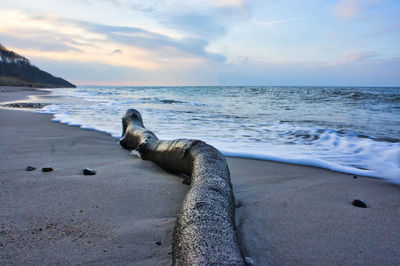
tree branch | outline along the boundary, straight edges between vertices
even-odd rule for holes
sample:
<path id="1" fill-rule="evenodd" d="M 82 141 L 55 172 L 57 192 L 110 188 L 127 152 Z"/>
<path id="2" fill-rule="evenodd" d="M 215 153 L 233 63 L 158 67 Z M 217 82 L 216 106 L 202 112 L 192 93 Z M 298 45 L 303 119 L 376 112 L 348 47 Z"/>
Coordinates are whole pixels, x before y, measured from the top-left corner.
<path id="1" fill-rule="evenodd" d="M 160 141 L 155 134 L 145 128 L 140 113 L 134 109 L 128 109 L 122 117 L 123 135 L 120 140 L 121 147 L 131 150 L 137 150 L 143 160 L 150 160 L 165 169 L 177 173 L 185 173 L 191 177 L 191 187 L 184 199 L 182 206 L 178 214 L 173 236 L 173 248 L 172 253 L 174 265 L 224 264 L 235 265 L 244 265 L 239 249 L 235 229 L 234 200 L 229 170 L 224 156 L 215 148 L 199 140 L 180 139 L 169 141 Z"/>

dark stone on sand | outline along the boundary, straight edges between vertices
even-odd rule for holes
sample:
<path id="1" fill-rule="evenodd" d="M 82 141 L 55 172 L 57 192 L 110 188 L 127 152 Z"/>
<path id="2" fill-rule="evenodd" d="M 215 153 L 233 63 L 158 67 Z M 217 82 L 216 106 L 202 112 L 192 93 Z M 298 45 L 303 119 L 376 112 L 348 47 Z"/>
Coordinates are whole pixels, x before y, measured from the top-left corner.
<path id="1" fill-rule="evenodd" d="M 3 106 L 14 108 L 25 108 L 40 109 L 49 104 L 41 103 L 25 103 L 21 102 L 19 103 L 14 103 L 4 104 Z"/>
<path id="2" fill-rule="evenodd" d="M 359 177 L 355 175 L 354 174 L 353 178 L 356 179 Z"/>
<path id="3" fill-rule="evenodd" d="M 86 175 L 94 175 L 97 173 L 95 171 L 89 168 L 85 168 L 83 171 L 83 174 Z"/>
<path id="4" fill-rule="evenodd" d="M 182 184 L 186 185 L 190 185 L 190 181 L 187 179 L 183 179 L 182 182 Z"/>
<path id="5" fill-rule="evenodd" d="M 51 167 L 46 167 L 42 168 L 42 171 L 45 172 L 49 172 L 53 171 L 53 168 Z"/>
<path id="6" fill-rule="evenodd" d="M 26 169 L 26 171 L 34 171 L 36 168 L 32 166 L 27 166 Z"/>
<path id="7" fill-rule="evenodd" d="M 363 201 L 362 201 L 358 199 L 356 199 L 352 202 L 353 206 L 354 206 L 362 208 L 367 208 L 366 202 L 365 204 Z"/>
<path id="8" fill-rule="evenodd" d="M 156 245 L 161 245 L 161 241 L 158 241 L 157 240 Z"/>

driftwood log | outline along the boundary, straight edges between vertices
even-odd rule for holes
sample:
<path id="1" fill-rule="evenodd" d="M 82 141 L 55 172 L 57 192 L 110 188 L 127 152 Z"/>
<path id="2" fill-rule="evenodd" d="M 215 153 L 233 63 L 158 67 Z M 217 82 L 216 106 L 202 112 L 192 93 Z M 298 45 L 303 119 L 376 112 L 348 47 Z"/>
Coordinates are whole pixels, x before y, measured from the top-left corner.
<path id="1" fill-rule="evenodd" d="M 244 265 L 243 259 L 240 253 L 235 232 L 234 200 L 229 170 L 224 156 L 213 147 L 200 140 L 178 139 L 170 141 L 159 140 L 155 134 L 144 127 L 140 113 L 134 109 L 128 109 L 122 117 L 123 135 L 120 140 L 120 145 L 125 149 L 138 151 L 142 159 L 152 161 L 166 170 L 176 173 L 183 173 L 191 177 L 191 184 L 189 192 L 185 196 L 182 206 L 178 214 L 173 234 L 173 242 L 172 253 L 173 265 L 202 265 L 211 264 Z"/>

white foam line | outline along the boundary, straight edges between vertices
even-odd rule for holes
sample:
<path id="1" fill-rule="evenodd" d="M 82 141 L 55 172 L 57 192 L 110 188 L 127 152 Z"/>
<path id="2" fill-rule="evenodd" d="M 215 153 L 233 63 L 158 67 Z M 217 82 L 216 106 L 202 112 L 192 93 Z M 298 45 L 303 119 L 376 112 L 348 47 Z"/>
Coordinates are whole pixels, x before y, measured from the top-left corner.
<path id="1" fill-rule="evenodd" d="M 369 170 L 356 169 L 350 167 L 342 166 L 319 159 L 305 158 L 285 158 L 276 156 L 246 153 L 227 151 L 222 150 L 221 152 L 226 156 L 253 159 L 272 161 L 299 165 L 312 166 L 327 169 L 333 171 L 362 176 L 378 178 L 383 178 L 375 173 L 375 171 Z M 395 183 L 400 184 L 400 181 L 389 178 L 386 179 Z"/>

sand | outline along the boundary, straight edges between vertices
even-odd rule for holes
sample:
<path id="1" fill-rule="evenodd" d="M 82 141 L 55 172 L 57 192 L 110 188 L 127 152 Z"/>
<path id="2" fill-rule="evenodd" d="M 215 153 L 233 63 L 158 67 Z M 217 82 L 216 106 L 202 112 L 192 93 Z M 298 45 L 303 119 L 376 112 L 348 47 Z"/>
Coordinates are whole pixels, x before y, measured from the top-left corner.
<path id="1" fill-rule="evenodd" d="M 106 134 L 64 125 L 50 121 L 51 116 L 20 110 L 0 109 L 0 264 L 31 264 L 51 265 L 58 264 L 111 265 L 171 265 L 171 254 L 172 232 L 176 215 L 188 187 L 181 183 L 181 177 L 167 173 L 150 162 L 141 160 L 119 147 L 117 141 Z M 256 265 L 400 265 L 400 187 L 382 180 L 353 176 L 316 168 L 264 161 L 227 158 L 231 173 L 236 201 L 236 225 L 243 255 L 251 257 Z M 44 93 L 28 88 L 22 89 L 1 87 L 0 102 L 20 100 L 26 101 L 28 95 L 40 95 Z M 358 208 L 351 205 L 354 199 L 363 200 L 369 208 Z M 81 171 L 86 167 L 94 169 L 97 174 L 93 176 L 84 176 Z M 45 173 L 40 170 L 47 165 L 53 167 L 54 171 Z M 36 166 L 36 171 L 25 171 L 26 166 Z"/>
<path id="2" fill-rule="evenodd" d="M 237 226 L 244 253 L 253 258 L 263 266 L 268 262 L 273 265 L 400 265 L 400 187 L 381 180 L 360 177 L 355 180 L 352 175 L 342 174 L 316 168 L 253 160 L 235 159 L 227 159 L 230 166 L 236 199 L 241 207 L 236 209 Z M 353 199 L 360 199 L 369 206 L 365 209 L 352 206 Z"/>

